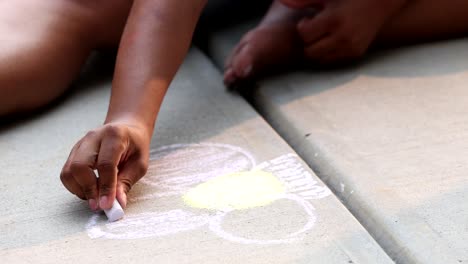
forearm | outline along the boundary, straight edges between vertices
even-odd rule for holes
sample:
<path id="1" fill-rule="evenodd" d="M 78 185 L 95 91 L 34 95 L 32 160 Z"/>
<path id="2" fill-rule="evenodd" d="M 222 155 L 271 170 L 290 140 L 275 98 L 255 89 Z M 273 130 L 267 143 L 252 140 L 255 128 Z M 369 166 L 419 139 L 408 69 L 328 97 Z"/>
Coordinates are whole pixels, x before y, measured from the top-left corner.
<path id="1" fill-rule="evenodd" d="M 111 99 L 106 121 L 107 123 L 119 120 L 138 122 L 146 127 L 152 133 L 155 121 L 164 96 L 189 47 L 195 26 L 206 0 L 186 0 L 182 5 L 179 1 L 167 0 L 135 0 L 125 29 L 119 49 L 113 83 Z"/>

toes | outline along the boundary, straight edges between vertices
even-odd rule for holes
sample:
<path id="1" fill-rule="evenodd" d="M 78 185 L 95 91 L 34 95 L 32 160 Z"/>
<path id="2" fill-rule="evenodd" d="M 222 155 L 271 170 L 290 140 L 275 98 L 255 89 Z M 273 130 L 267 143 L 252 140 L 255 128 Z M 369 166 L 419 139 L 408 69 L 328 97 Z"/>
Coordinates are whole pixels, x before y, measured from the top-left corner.
<path id="1" fill-rule="evenodd" d="M 279 66 L 284 66 L 297 59 L 302 55 L 303 48 L 297 36 L 295 25 L 285 24 L 277 24 L 267 27 L 258 27 L 245 35 L 233 51 L 226 61 L 225 66 L 225 70 L 224 81 L 229 88 L 247 85 L 256 77 L 266 74 Z"/>
<path id="2" fill-rule="evenodd" d="M 231 88 L 241 81 L 249 78 L 253 75 L 254 65 L 253 61 L 254 55 L 250 44 L 248 40 L 251 38 L 246 35 L 233 51 L 229 57 L 226 61 L 224 78 L 224 82 L 228 88 Z"/>
<path id="3" fill-rule="evenodd" d="M 254 55 L 252 52 L 251 45 L 248 44 L 244 46 L 244 47 L 234 58 L 232 64 L 232 68 L 239 79 L 247 79 L 251 77 L 253 75 L 255 66 L 254 59 Z"/>
<path id="4" fill-rule="evenodd" d="M 224 82 L 228 88 L 232 88 L 243 81 L 249 79 L 253 76 L 254 72 L 254 66 L 252 52 L 249 44 L 247 44 L 233 56 L 230 63 L 230 66 L 225 69 L 224 78 Z"/>
<path id="5" fill-rule="evenodd" d="M 225 70 L 228 68 L 232 67 L 232 64 L 233 60 L 237 55 L 244 47 L 248 42 L 243 39 L 233 50 L 228 57 L 225 62 L 224 68 Z"/>
<path id="6" fill-rule="evenodd" d="M 229 68 L 225 70 L 224 77 L 224 82 L 227 87 L 230 88 L 235 84 L 236 79 L 235 72 L 231 69 L 233 68 Z"/>
<path id="7" fill-rule="evenodd" d="M 225 61 L 224 69 L 226 70 L 227 69 L 231 67 L 232 65 L 233 60 L 241 50 L 243 50 L 245 46 L 249 43 L 255 34 L 255 30 L 250 30 L 252 31 L 247 32 L 241 39 L 237 45 L 232 51 Z"/>

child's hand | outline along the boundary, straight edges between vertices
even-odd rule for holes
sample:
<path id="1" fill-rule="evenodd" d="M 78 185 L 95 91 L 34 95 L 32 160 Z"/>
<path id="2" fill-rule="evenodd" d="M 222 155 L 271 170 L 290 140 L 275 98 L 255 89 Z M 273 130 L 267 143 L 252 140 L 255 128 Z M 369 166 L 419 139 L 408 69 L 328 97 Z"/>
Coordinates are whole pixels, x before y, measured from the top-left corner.
<path id="1" fill-rule="evenodd" d="M 300 21 L 297 26 L 299 34 L 303 40 L 305 46 L 304 51 L 306 58 L 320 63 L 326 64 L 351 60 L 362 56 L 367 50 L 373 41 L 382 25 L 398 10 L 402 7 L 407 0 L 385 0 L 381 1 L 371 0 L 332 0 L 324 2 L 323 8 L 315 17 L 305 18 Z"/>
<path id="2" fill-rule="evenodd" d="M 76 144 L 72 150 L 69 157 L 62 170 L 61 176 L 61 180 L 65 187 L 72 193 L 82 199 L 87 199 L 90 207 L 93 210 L 110 208 L 115 198 L 117 198 L 121 205 L 125 208 L 127 200 L 127 194 L 133 184 L 137 182 L 146 172 L 148 165 L 150 138 L 148 131 L 142 126 L 135 124 L 126 122 L 126 123 L 113 122 L 91 131 Z M 96 176 L 94 172 L 95 168 L 99 174 L 99 180 Z"/>

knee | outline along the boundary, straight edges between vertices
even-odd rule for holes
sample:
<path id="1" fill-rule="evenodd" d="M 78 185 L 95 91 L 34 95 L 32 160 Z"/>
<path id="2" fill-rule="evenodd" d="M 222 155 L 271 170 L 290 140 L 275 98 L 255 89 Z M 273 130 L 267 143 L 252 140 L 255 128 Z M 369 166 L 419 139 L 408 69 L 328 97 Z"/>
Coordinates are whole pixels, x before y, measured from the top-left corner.
<path id="1" fill-rule="evenodd" d="M 47 84 L 33 78 L 28 78 L 25 76 L 15 75 L 8 75 L 0 73 L 0 116 L 5 115 L 27 112 L 37 109 L 46 105 L 59 96 L 61 92 L 57 89 L 50 89 L 50 86 L 46 87 Z"/>

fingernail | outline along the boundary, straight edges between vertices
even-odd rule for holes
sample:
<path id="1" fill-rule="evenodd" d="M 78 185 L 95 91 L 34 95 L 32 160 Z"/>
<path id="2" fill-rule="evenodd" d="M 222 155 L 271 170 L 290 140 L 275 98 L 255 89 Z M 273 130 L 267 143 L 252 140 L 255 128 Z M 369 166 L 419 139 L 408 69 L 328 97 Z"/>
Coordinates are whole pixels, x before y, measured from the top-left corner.
<path id="1" fill-rule="evenodd" d="M 89 206 L 91 210 L 96 211 L 98 209 L 98 205 L 95 199 L 89 199 L 88 202 Z"/>
<path id="2" fill-rule="evenodd" d="M 128 196 L 124 195 L 122 197 L 122 202 L 121 206 L 125 209 L 127 204 L 127 197 Z"/>
<path id="3" fill-rule="evenodd" d="M 244 69 L 242 76 L 245 78 L 249 76 L 251 74 L 253 67 L 254 66 L 250 65 L 248 67 Z"/>
<path id="4" fill-rule="evenodd" d="M 108 209 L 108 204 L 107 206 L 108 201 L 108 197 L 106 196 L 101 196 L 99 201 L 99 205 L 101 209 Z"/>

